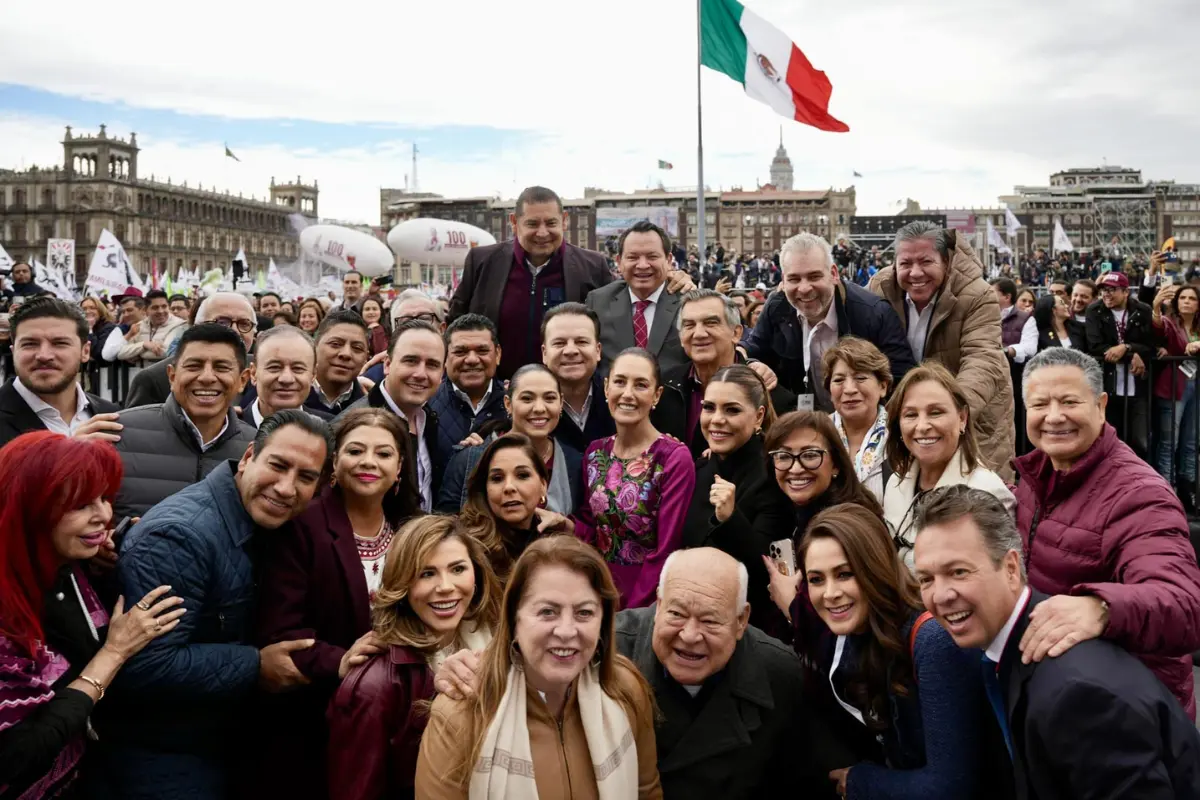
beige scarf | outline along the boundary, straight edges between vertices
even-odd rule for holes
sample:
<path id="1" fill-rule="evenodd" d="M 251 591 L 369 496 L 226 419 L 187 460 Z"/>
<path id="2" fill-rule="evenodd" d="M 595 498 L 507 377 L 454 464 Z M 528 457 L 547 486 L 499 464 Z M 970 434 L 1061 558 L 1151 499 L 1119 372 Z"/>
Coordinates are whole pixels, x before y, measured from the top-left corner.
<path id="1" fill-rule="evenodd" d="M 510 668 L 506 691 L 487 731 L 469 787 L 469 800 L 538 800 L 535 781 L 527 715 L 525 672 L 515 666 Z M 638 763 L 636 747 L 629 719 L 622 706 L 603 692 L 596 667 L 588 666 L 577 681 L 578 700 L 584 730 L 601 800 L 628 800 L 638 795 Z"/>

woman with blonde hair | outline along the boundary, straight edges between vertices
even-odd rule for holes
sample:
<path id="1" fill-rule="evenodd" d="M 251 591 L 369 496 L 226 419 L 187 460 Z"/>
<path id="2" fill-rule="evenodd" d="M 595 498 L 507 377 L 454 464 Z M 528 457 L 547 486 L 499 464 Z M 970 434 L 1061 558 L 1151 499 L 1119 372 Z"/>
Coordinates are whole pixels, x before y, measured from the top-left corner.
<path id="1" fill-rule="evenodd" d="M 313 336 L 324 318 L 326 310 L 322 303 L 317 298 L 308 298 L 301 303 L 297 313 L 298 326 L 308 334 Z"/>
<path id="2" fill-rule="evenodd" d="M 614 620 L 620 597 L 604 561 L 594 548 L 570 536 L 552 536 L 532 542 L 517 561 L 505 593 L 495 636 L 483 655 L 475 693 L 459 701 L 442 694 L 435 700 L 421 744 L 415 779 L 416 795 L 424 800 L 575 798 L 579 800 L 631 800 L 663 797 L 657 766 L 653 699 L 649 685 L 630 661 L 617 653 Z"/>
<path id="3" fill-rule="evenodd" d="M 928 492 L 936 488 L 963 484 L 989 492 L 1001 500 L 1011 513 L 1015 507 L 1015 498 L 1002 479 L 982 459 L 977 428 L 963 389 L 945 367 L 936 362 L 926 361 L 906 374 L 887 406 L 888 430 L 886 449 L 889 464 L 893 472 L 884 491 L 884 516 L 899 552 L 909 569 L 913 568 L 912 548 L 915 535 L 914 525 L 917 505 Z"/>
<path id="4" fill-rule="evenodd" d="M 401 529 L 390 550 L 380 586 L 372 604 L 372 629 L 384 653 L 349 671 L 329 706 L 328 795 L 343 800 L 369 800 L 414 797 L 414 780 L 419 743 L 427 721 L 428 703 L 434 697 L 433 672 L 449 653 L 465 648 L 476 650 L 486 647 L 498 617 L 501 590 L 482 545 L 463 530 L 452 516 L 432 515 L 412 520 Z"/>

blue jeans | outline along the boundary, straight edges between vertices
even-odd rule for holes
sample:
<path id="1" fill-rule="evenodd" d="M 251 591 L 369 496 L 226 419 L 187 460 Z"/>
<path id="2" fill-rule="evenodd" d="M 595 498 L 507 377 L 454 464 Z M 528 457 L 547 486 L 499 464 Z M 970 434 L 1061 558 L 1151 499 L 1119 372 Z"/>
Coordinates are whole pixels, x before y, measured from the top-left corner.
<path id="1" fill-rule="evenodd" d="M 1178 479 L 1195 484 L 1197 471 L 1197 444 L 1196 403 L 1200 401 L 1197 396 L 1195 382 L 1188 380 L 1185 385 L 1183 397 L 1178 402 L 1156 398 L 1158 436 L 1155 452 L 1156 468 L 1165 479 L 1173 483 Z"/>

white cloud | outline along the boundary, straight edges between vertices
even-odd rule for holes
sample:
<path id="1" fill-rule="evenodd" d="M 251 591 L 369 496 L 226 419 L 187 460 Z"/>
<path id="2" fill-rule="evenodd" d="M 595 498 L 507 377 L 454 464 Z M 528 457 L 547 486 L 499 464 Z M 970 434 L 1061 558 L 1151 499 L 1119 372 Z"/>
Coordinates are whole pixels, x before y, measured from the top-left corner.
<path id="1" fill-rule="evenodd" d="M 517 6 L 487 2 L 394 3 L 345 0 L 334 6 L 214 0 L 184 20 L 163 17 L 161 3 L 130 0 L 114 24 L 127 47 L 95 34 L 93 25 L 48 26 L 38 6 L 18 3 L 0 18 L 0 81 L 136 106 L 224 116 L 417 125 L 465 124 L 538 132 L 534 141 L 452 159 L 433 144 L 421 147 L 421 188 L 446 194 L 513 194 L 526 184 L 543 183 L 574 196 L 587 184 L 628 191 L 663 177 L 669 185 L 695 184 L 695 28 L 692 1 L 611 0 L 603 5 L 571 0 L 552 6 Z M 1015 184 L 1043 184 L 1051 171 L 1101 161 L 1143 167 L 1150 177 L 1200 178 L 1200 160 L 1190 144 L 1199 125 L 1200 87 L 1165 54 L 1170 30 L 1186 29 L 1200 14 L 1193 0 L 1058 0 L 1054 3 L 920 0 L 900 6 L 875 0 L 830 5 L 761 0 L 751 7 L 790 35 L 835 85 L 831 112 L 851 125 L 850 135 L 825 134 L 782 119 L 744 96 L 735 82 L 704 71 L 706 180 L 712 187 L 765 181 L 781 125 L 800 189 L 857 184 L 860 213 L 888 213 L 906 195 L 933 206 L 992 205 Z M 236 147 L 242 165 L 222 158 L 221 142 L 178 141 L 141 129 L 141 172 L 263 195 L 271 176 L 319 178 L 323 215 L 377 223 L 379 185 L 401 186 L 410 165 L 405 141 L 326 152 L 268 147 Z M 0 164 L 61 161 L 57 144 L 66 123 L 90 130 L 103 121 L 118 135 L 126 133 L 118 111 L 108 120 L 75 120 L 8 114 L 0 122 Z M 59 20 L 91 18 L 93 5 L 67 0 L 55 7 Z M 669 174 L 654 170 L 658 157 L 675 163 Z M 1136 125 L 1138 116 L 1151 113 L 1155 124 Z"/>

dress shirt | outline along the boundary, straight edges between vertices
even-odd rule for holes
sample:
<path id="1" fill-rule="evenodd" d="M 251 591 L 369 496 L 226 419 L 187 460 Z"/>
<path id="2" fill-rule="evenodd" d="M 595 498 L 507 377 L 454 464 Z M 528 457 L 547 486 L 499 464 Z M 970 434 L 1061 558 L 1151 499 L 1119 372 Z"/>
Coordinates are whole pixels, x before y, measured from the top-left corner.
<path id="1" fill-rule="evenodd" d="M 588 393 L 581 409 L 578 413 L 564 399 L 563 407 L 571 419 L 581 431 L 585 430 L 593 400 L 594 385 L 589 381 L 589 386 Z"/>
<path id="2" fill-rule="evenodd" d="M 914 303 L 906 293 L 905 300 L 908 314 L 907 338 L 914 355 L 917 364 L 924 360 L 924 350 L 934 307 L 938 298 L 936 294 L 923 310 L 918 312 Z"/>
<path id="3" fill-rule="evenodd" d="M 13 387 L 49 431 L 71 437 L 80 426 L 91 418 L 90 402 L 78 382 L 75 383 L 76 397 L 76 411 L 74 417 L 69 421 L 64 420 L 58 410 L 44 401 L 25 386 L 18 377 L 13 380 Z"/>
<path id="4" fill-rule="evenodd" d="M 648 339 L 653 330 L 653 324 L 657 305 L 661 296 L 665 289 L 666 285 L 665 281 L 653 293 L 646 298 L 649 303 L 644 310 L 644 317 L 647 328 Z M 629 293 L 632 307 L 636 307 L 636 304 L 642 300 L 630 289 Z M 613 353 L 614 357 L 618 354 Z"/>
<path id="5" fill-rule="evenodd" d="M 472 412 L 472 416 L 477 416 L 488 402 L 492 389 L 492 379 L 489 378 L 486 391 L 478 405 L 473 402 L 468 394 L 459 388 L 455 383 L 451 382 L 451 388 L 454 393 L 468 405 Z"/>
<path id="6" fill-rule="evenodd" d="M 822 366 L 822 359 L 825 352 L 836 344 L 838 337 L 838 323 L 835 304 L 831 299 L 829 308 L 824 318 L 814 326 L 810 326 L 808 320 L 797 310 L 797 315 L 801 323 L 804 346 L 804 361 L 806 373 L 811 373 L 815 386 L 823 386 Z"/>
<path id="7" fill-rule="evenodd" d="M 1000 664 L 1006 646 L 1017 621 L 1030 599 L 1031 591 L 1029 587 L 1025 585 L 1005 625 L 985 650 L 986 656 L 996 664 Z"/>
<path id="8" fill-rule="evenodd" d="M 184 418 L 187 422 L 195 438 L 200 445 L 202 452 L 208 452 L 228 429 L 229 425 L 229 418 L 227 413 L 225 416 L 222 428 L 214 438 L 206 443 L 199 429 L 190 418 L 188 414 L 181 407 L 181 412 Z"/>
<path id="9" fill-rule="evenodd" d="M 337 408 L 343 410 L 353 394 L 354 386 L 354 381 L 352 381 L 348 389 L 336 398 L 329 398 L 314 376 L 312 383 L 312 387 L 316 389 L 320 399 L 328 408 L 333 409 Z"/>
<path id="10" fill-rule="evenodd" d="M 391 397 L 385 386 L 380 384 L 381 395 L 392 411 L 409 423 L 417 442 L 418 480 L 422 509 L 427 513 L 431 512 L 433 503 L 432 496 L 432 466 L 431 457 L 424 436 L 424 432 L 427 416 L 424 406 L 415 412 L 411 421 Z"/>

